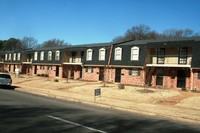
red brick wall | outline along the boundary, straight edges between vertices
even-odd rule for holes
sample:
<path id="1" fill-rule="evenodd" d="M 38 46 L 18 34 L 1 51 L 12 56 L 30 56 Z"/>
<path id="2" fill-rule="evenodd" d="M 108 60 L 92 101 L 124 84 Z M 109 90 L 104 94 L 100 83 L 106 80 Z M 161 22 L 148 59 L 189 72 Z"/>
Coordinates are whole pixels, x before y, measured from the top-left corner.
<path id="1" fill-rule="evenodd" d="M 86 72 L 86 68 L 83 69 L 83 79 L 85 80 L 94 81 L 98 81 L 99 79 L 99 73 L 98 75 L 99 71 L 99 68 L 97 67 L 91 67 L 93 68 L 93 72 L 92 73 L 88 72 Z"/>
<path id="2" fill-rule="evenodd" d="M 200 79 L 198 79 L 198 70 L 193 70 L 193 74 L 194 72 L 193 77 L 193 89 L 200 90 Z M 200 72 L 200 71 L 199 70 L 199 72 Z"/>
<path id="3" fill-rule="evenodd" d="M 182 68 L 156 68 L 155 72 L 152 75 L 152 86 L 156 86 L 156 76 L 161 69 L 164 71 L 163 82 L 163 83 L 162 87 L 165 88 L 177 88 L 177 71 Z M 190 89 L 191 83 L 190 71 L 188 69 L 188 72 L 186 76 L 186 89 Z"/>
<path id="4" fill-rule="evenodd" d="M 144 71 L 142 69 L 138 69 L 139 71 L 139 75 L 137 76 L 129 75 L 129 69 L 125 68 L 123 69 L 121 69 L 121 75 L 122 73 L 121 78 L 121 83 L 126 84 L 134 85 L 143 86 L 144 82 L 144 77 L 143 79 Z"/>

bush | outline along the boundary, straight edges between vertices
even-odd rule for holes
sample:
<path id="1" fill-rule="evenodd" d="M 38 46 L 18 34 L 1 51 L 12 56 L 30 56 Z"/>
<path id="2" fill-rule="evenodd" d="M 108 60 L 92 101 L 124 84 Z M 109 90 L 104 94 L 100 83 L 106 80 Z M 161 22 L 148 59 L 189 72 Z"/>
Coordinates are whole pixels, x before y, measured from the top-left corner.
<path id="1" fill-rule="evenodd" d="M 59 82 L 59 80 L 58 79 L 54 79 L 54 82 Z"/>
<path id="2" fill-rule="evenodd" d="M 123 84 L 118 84 L 118 89 L 124 89 L 125 87 L 125 85 Z"/>
<path id="3" fill-rule="evenodd" d="M 36 74 L 36 76 L 41 76 L 41 74 Z"/>
<path id="4" fill-rule="evenodd" d="M 48 74 L 43 74 L 43 77 L 48 77 Z"/>

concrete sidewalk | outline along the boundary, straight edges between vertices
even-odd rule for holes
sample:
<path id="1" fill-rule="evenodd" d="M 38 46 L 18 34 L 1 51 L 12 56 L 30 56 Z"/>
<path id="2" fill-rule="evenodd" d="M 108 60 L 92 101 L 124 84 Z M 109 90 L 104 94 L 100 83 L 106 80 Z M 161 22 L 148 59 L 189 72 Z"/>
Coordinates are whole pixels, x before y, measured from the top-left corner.
<path id="1" fill-rule="evenodd" d="M 105 107 L 118 109 L 126 111 L 134 112 L 142 114 L 165 117 L 192 123 L 200 124 L 200 106 L 194 106 L 196 107 L 188 106 L 191 104 L 180 104 L 182 100 L 178 103 L 172 104 L 161 104 L 162 101 L 158 102 L 157 98 L 155 103 L 155 100 L 151 101 L 147 98 L 150 95 L 155 96 L 157 90 L 152 94 L 140 94 L 146 96 L 147 99 L 144 101 L 145 98 L 141 97 L 137 100 L 131 99 L 135 92 L 131 93 L 128 90 L 130 89 L 121 90 L 113 89 L 114 84 L 110 85 L 111 88 L 102 88 L 102 93 L 101 97 L 96 97 L 96 101 L 94 98 L 94 89 L 89 89 L 88 85 L 89 86 L 95 87 L 101 83 L 96 82 L 74 81 L 69 81 L 72 83 L 66 84 L 62 79 L 57 83 L 53 82 L 53 79 L 50 79 L 38 77 L 28 77 L 24 76 L 24 78 L 17 79 L 13 78 L 13 85 L 18 87 L 14 90 L 20 91 L 37 94 L 49 97 L 60 99 L 76 101 L 76 102 L 81 103 L 91 104 L 97 106 L 101 106 Z M 175 90 L 173 94 L 164 99 L 166 101 L 167 98 L 173 97 L 177 95 Z M 194 103 L 199 104 L 199 102 L 194 100 L 190 103 L 192 104 Z M 194 98 L 200 98 L 200 95 L 195 95 Z M 164 96 L 163 90 L 158 90 Z M 82 89 L 83 86 L 87 86 L 87 89 Z M 166 92 L 171 94 L 171 90 Z M 118 92 L 120 92 L 120 98 Z M 185 93 L 191 93 L 190 91 Z M 185 100 L 187 99 L 182 99 Z"/>

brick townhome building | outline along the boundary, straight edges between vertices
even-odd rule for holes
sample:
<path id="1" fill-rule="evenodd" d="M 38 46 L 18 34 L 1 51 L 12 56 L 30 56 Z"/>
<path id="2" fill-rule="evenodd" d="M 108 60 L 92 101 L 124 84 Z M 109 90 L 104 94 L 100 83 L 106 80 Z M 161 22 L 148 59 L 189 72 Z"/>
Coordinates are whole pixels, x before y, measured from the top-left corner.
<path id="1" fill-rule="evenodd" d="M 101 81 L 134 85 L 141 86 L 157 86 L 167 88 L 169 88 L 200 89 L 200 58 L 199 54 L 200 48 L 200 38 L 195 38 L 168 39 L 158 40 L 144 40 L 115 43 L 108 43 L 88 44 L 51 48 L 33 49 L 17 51 L 8 51 L 2 52 L 0 57 L 1 59 L 0 66 L 1 68 L 13 73 L 16 67 L 20 68 L 22 73 L 28 73 L 32 75 L 42 74 L 43 73 L 47 74 L 51 77 L 55 77 L 87 80 L 92 81 Z"/>

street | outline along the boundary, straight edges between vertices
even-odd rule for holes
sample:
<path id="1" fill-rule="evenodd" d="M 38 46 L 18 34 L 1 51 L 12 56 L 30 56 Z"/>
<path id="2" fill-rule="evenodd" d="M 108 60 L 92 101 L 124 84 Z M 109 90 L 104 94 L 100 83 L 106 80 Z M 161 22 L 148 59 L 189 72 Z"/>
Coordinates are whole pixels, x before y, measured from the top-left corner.
<path id="1" fill-rule="evenodd" d="M 0 133 L 30 133 L 34 132 L 41 133 L 45 132 L 47 133 L 51 132 L 54 133 L 63 133 L 70 132 L 74 133 L 79 132 L 77 133 L 101 132 L 99 133 L 111 132 L 116 133 L 114 132 L 128 133 L 126 132 L 142 133 L 146 132 L 151 133 L 176 133 L 180 132 L 189 133 L 199 133 L 200 129 L 199 125 L 190 124 L 158 117 L 152 116 L 140 115 L 135 113 L 125 112 L 107 108 L 103 108 L 89 105 L 81 104 L 69 101 L 59 100 L 31 94 L 16 91 L 13 89 L 8 89 L 4 88 L 0 90 Z"/>

